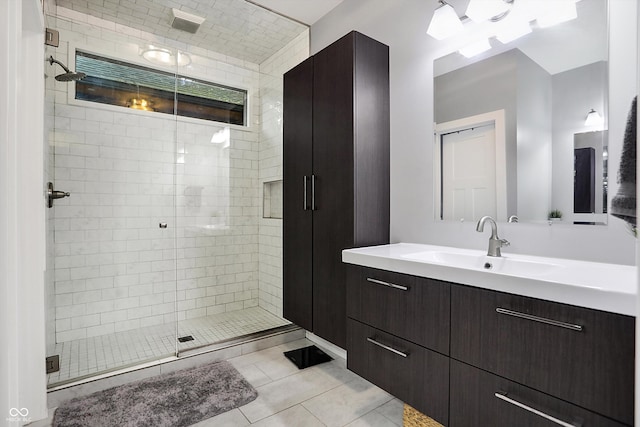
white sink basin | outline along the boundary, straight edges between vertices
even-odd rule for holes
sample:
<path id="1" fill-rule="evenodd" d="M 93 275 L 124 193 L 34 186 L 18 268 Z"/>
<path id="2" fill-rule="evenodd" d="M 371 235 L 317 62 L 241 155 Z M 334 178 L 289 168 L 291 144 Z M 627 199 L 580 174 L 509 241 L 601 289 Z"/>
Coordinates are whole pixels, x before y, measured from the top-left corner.
<path id="1" fill-rule="evenodd" d="M 504 253 L 502 257 L 488 257 L 486 250 L 408 243 L 393 244 L 344 250 L 342 256 L 343 262 L 379 269 L 504 292 L 632 316 L 636 316 L 637 271 L 635 266 L 600 263 L 520 254 Z"/>
<path id="2" fill-rule="evenodd" d="M 447 265 L 453 267 L 489 271 L 506 274 L 520 276 L 538 276 L 547 274 L 561 267 L 557 264 L 520 259 L 515 256 L 490 257 L 486 255 L 459 252 L 437 251 L 425 251 L 403 255 L 403 258 L 420 261 Z"/>

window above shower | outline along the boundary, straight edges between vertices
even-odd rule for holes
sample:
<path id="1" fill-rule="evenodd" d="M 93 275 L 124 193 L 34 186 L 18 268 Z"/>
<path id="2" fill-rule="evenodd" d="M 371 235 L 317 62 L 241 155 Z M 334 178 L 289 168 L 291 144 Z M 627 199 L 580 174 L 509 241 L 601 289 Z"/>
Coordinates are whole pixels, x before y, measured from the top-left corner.
<path id="1" fill-rule="evenodd" d="M 247 90 L 227 86 L 108 58 L 78 50 L 75 55 L 76 70 L 87 74 L 86 78 L 76 83 L 75 99 L 147 111 L 162 113 L 245 126 L 246 120 Z"/>

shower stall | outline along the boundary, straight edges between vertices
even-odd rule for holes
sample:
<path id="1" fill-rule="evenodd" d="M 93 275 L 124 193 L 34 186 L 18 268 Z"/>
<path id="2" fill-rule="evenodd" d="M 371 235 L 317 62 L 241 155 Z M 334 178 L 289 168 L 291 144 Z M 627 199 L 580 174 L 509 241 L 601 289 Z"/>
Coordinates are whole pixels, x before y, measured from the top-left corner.
<path id="1" fill-rule="evenodd" d="M 74 10 L 74 0 L 58 0 L 57 5 L 47 7 L 46 26 L 59 31 L 60 45 L 46 47 L 45 104 L 45 176 L 52 184 L 52 208 L 47 210 L 47 269 L 46 278 L 48 366 L 56 370 L 48 374 L 48 386 L 53 388 L 100 374 L 194 351 L 261 332 L 291 327 L 282 316 L 282 215 L 282 74 L 308 56 L 308 28 L 241 0 L 228 1 L 219 18 L 247 16 L 245 24 L 234 36 L 238 39 L 237 54 L 209 49 L 208 38 L 168 31 L 166 36 L 135 25 L 133 17 L 126 26 L 104 13 L 98 18 L 91 8 Z M 277 36 L 263 35 L 265 42 L 253 50 L 247 48 L 247 37 L 265 29 L 264 21 Z"/>

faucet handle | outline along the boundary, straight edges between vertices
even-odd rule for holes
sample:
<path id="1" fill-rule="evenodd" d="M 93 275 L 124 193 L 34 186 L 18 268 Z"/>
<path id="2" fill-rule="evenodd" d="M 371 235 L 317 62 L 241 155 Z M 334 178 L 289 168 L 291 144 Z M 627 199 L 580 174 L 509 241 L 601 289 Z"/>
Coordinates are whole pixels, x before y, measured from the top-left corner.
<path id="1" fill-rule="evenodd" d="M 508 240 L 504 239 L 500 239 L 499 242 L 500 242 L 500 246 L 510 246 L 510 242 Z"/>

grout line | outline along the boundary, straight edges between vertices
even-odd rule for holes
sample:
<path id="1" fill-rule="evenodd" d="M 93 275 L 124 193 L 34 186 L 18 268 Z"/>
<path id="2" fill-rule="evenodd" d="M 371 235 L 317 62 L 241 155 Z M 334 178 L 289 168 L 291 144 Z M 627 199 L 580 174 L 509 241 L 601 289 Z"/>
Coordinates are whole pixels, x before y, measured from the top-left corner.
<path id="1" fill-rule="evenodd" d="M 56 344 L 56 353 L 61 355 L 61 371 L 48 375 L 49 386 L 74 380 L 74 376 L 97 374 L 153 359 L 155 355 L 172 355 L 172 338 L 175 328 L 170 324 L 165 324 L 61 343 Z M 209 342 L 206 346 L 225 341 L 229 338 L 262 331 L 267 327 L 277 327 L 290 323 L 257 306 L 246 309 L 182 321 L 180 327 L 185 329 L 187 335 L 196 335 Z M 190 345 L 180 350 L 187 352 L 196 349 Z M 220 335 L 214 331 L 221 328 L 228 332 Z M 235 327 L 234 322 L 240 325 Z"/>

